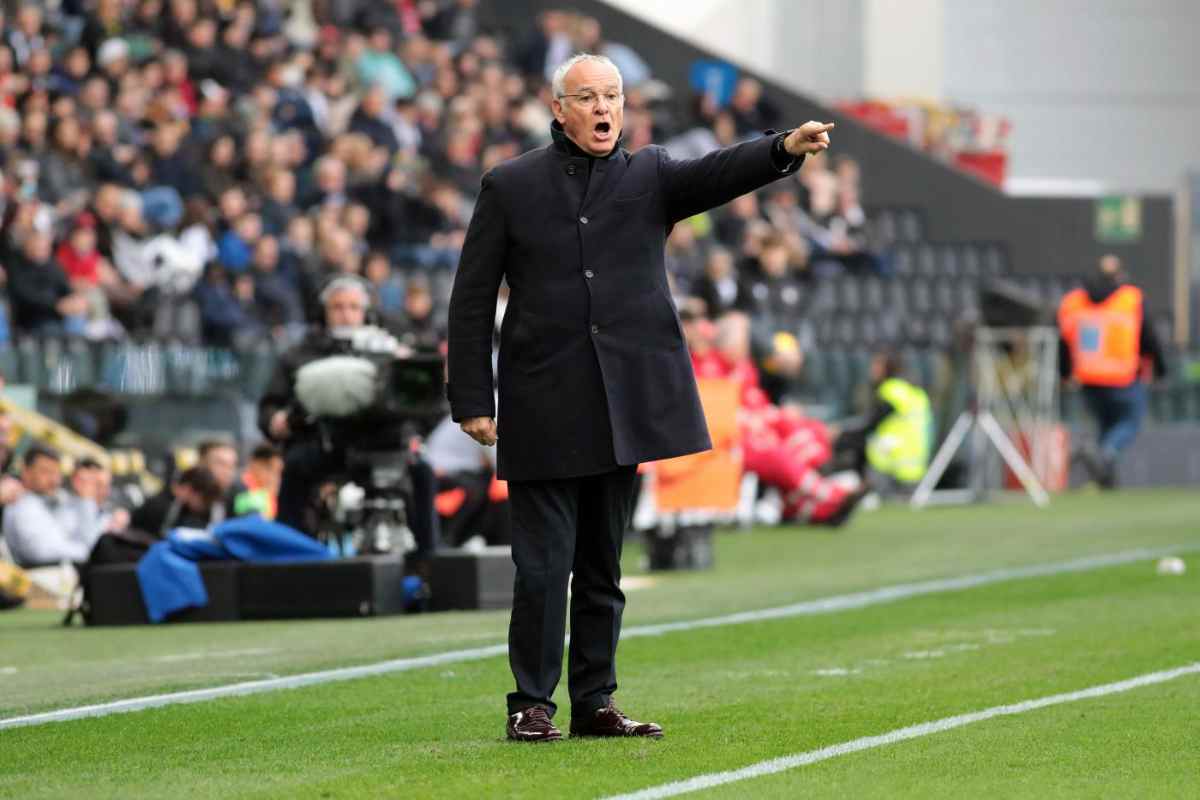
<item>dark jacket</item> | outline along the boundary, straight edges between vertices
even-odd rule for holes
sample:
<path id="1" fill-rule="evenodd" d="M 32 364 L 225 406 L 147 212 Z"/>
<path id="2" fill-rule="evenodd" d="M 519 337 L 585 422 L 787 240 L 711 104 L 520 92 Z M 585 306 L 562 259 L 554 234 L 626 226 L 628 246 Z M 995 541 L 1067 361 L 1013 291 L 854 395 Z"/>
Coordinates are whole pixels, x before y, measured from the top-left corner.
<path id="1" fill-rule="evenodd" d="M 304 417 L 295 395 L 295 383 L 297 371 L 307 363 L 332 355 L 349 353 L 351 349 L 349 342 L 331 337 L 324 328 L 319 326 L 312 329 L 301 342 L 282 354 L 278 360 L 271 379 L 258 405 L 258 421 L 260 429 L 266 438 L 271 438 L 269 428 L 271 417 L 279 410 L 288 411 L 291 416 L 290 423 L 293 435 L 289 441 L 294 441 L 299 437 L 315 434 L 315 430 L 304 422 Z"/>
<path id="2" fill-rule="evenodd" d="M 34 330 L 44 323 L 61 321 L 62 317 L 57 308 L 58 302 L 71 293 L 70 285 L 65 273 L 57 262 L 52 259 L 39 263 L 32 262 L 20 252 L 10 259 L 8 265 L 8 292 L 11 303 L 13 320 L 17 328 L 27 331 Z"/>
<path id="3" fill-rule="evenodd" d="M 149 499 L 130 514 L 130 528 L 144 533 L 156 538 L 162 538 L 176 527 L 206 528 L 214 519 L 209 515 L 199 515 L 189 509 L 176 499 L 169 487 Z"/>
<path id="4" fill-rule="evenodd" d="M 776 137 L 765 137 L 685 161 L 673 160 L 663 148 L 651 146 L 632 154 L 619 148 L 605 158 L 588 158 L 554 125 L 554 143 L 501 164 L 485 174 L 454 282 L 449 312 L 448 394 L 454 419 L 498 417 L 498 476 L 515 480 L 550 479 L 594 474 L 627 465 L 703 451 L 711 447 L 689 356 L 668 287 L 664 263 L 665 240 L 673 224 L 796 171 L 801 160 L 784 157 L 782 169 L 772 156 Z M 511 292 L 502 326 L 498 371 L 499 409 L 493 400 L 492 335 L 498 286 L 505 277 Z"/>

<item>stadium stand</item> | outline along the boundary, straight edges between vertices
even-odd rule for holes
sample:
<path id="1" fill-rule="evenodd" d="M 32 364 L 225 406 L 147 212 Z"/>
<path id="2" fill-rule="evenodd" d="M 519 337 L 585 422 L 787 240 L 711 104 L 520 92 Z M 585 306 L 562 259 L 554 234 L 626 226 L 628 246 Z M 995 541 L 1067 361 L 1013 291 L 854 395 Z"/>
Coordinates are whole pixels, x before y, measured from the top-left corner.
<path id="1" fill-rule="evenodd" d="M 50 399 L 91 387 L 124 398 L 257 397 L 276 357 L 314 316 L 316 287 L 338 272 L 362 273 L 375 287 L 386 326 L 437 349 L 458 250 L 482 170 L 547 140 L 546 76 L 567 54 L 586 45 L 611 53 L 628 72 L 626 147 L 662 142 L 678 155 L 694 154 L 791 119 L 754 80 L 725 65 L 733 78 L 726 96 L 705 97 L 655 78 L 656 55 L 607 40 L 596 19 L 553 9 L 510 30 L 495 32 L 481 21 L 499 12 L 474 2 L 323 3 L 305 4 L 146 1 L 53 4 L 0 31 L 0 170 L 4 175 L 0 243 L 5 275 L 0 366 L 11 382 L 32 385 Z M 942 381 L 955 363 L 956 320 L 973 318 L 980 281 L 1016 273 L 1006 244 L 989 240 L 936 242 L 921 208 L 872 205 L 871 179 L 845 153 L 829 165 L 815 158 L 798 181 L 765 192 L 748 214 L 733 207 L 688 222 L 699 258 L 718 245 L 733 251 L 740 285 L 754 282 L 762 239 L 781 236 L 787 244 L 787 286 L 778 290 L 791 311 L 770 325 L 796 335 L 807 363 L 780 394 L 836 417 L 854 411 L 868 352 L 884 341 L 899 345 Z M 1200 387 L 1178 380 L 1155 391 L 1151 412 L 1162 420 L 1197 414 Z M 1015 275 L 1048 306 L 1073 284 L 1067 275 Z M 695 277 L 695 258 L 682 258 L 673 277 L 681 303 Z M 413 315 L 407 299 L 427 286 L 432 312 Z"/>

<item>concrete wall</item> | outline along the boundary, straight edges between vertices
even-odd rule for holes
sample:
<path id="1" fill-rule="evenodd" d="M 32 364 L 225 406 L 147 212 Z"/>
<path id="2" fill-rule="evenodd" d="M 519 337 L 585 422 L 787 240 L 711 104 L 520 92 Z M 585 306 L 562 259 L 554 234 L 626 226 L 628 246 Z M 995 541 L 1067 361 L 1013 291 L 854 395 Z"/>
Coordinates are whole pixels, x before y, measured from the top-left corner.
<path id="1" fill-rule="evenodd" d="M 1182 0 L 944 0 L 944 97 L 1008 116 L 1015 125 L 1011 142 L 1011 169 L 1013 176 L 1100 180 L 1108 189 L 1172 191 L 1178 184 L 1187 165 L 1200 163 L 1200 2 Z"/>
<path id="2" fill-rule="evenodd" d="M 663 29 L 684 40 L 736 62 L 798 90 L 827 99 L 858 95 L 863 82 L 862 23 L 863 0 L 646 0 L 604 0 L 609 5 Z"/>
<path id="3" fill-rule="evenodd" d="M 863 96 L 945 99 L 1009 117 L 1012 122 L 1010 173 L 1014 190 L 1029 193 L 1171 192 L 1187 167 L 1200 165 L 1200 1 L 1174 0 L 604 0 L 609 4 L 695 44 L 770 76 L 783 86 L 825 100 Z"/>

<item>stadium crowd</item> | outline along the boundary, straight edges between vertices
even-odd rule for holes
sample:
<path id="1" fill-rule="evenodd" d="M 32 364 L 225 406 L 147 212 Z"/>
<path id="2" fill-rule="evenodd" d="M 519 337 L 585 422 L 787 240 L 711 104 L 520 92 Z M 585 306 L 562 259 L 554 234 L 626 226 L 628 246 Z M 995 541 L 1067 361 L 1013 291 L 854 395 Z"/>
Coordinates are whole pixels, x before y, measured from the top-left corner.
<path id="1" fill-rule="evenodd" d="M 697 156 L 784 122 L 755 79 L 742 76 L 725 102 L 660 82 L 633 48 L 606 39 L 597 20 L 565 11 L 548 11 L 513 36 L 485 30 L 473 0 L 399 0 L 393 3 L 196 0 L 67 0 L 57 4 L 26 3 L 0 16 L 0 217 L 1 344 L 23 336 L 152 339 L 238 348 L 272 338 L 281 348 L 300 341 L 307 326 L 322 319 L 321 288 L 340 275 L 357 274 L 370 284 L 376 319 L 412 350 L 444 351 L 444 307 L 482 171 L 550 139 L 549 78 L 557 65 L 578 50 L 604 53 L 618 65 L 626 82 L 623 146 L 632 151 L 658 141 L 678 157 Z M 815 472 L 829 457 L 830 432 L 779 410 L 801 369 L 804 349 L 797 336 L 815 277 L 845 272 L 887 274 L 888 260 L 869 248 L 858 166 L 851 158 L 814 157 L 797 176 L 676 226 L 668 240 L 668 273 L 682 316 L 718 324 L 727 361 L 707 352 L 706 334 L 691 336 L 698 370 L 746 377 L 752 435 L 774 437 L 759 462 L 764 475 L 774 469 L 795 515 L 839 522 L 859 495 L 853 488 L 829 484 Z M 156 501 L 156 520 L 140 522 L 158 536 L 166 516 L 197 518 L 232 507 L 231 485 L 205 465 L 184 473 Z M 130 526 L 124 514 L 100 513 L 107 498 L 83 463 L 69 482 L 88 510 L 63 523 L 62 551 Z M 32 452 L 12 501 L 53 517 L 63 504 L 17 499 L 58 497 L 63 488 L 37 479 L 54 454 Z M 470 509 L 488 492 L 487 461 L 468 454 Z M 4 515 L 10 547 L 22 541 L 19 513 Z M 779 454 L 802 435 L 812 446 L 791 458 Z"/>
<path id="2" fill-rule="evenodd" d="M 755 79 L 743 78 L 723 108 L 707 96 L 681 106 L 632 48 L 605 40 L 596 20 L 553 10 L 542 15 L 535 28 L 509 40 L 480 29 L 473 2 L 319 3 L 100 0 L 94 3 L 62 3 L 51 13 L 31 3 L 0 19 L 0 168 L 3 174 L 2 255 L 7 336 L 153 337 L 234 347 L 268 337 L 294 342 L 305 323 L 319 319 L 318 288 L 336 274 L 356 273 L 371 281 L 381 318 L 395 333 L 422 349 L 440 345 L 442 307 L 482 171 L 549 138 L 548 75 L 570 53 L 588 48 L 611 56 L 626 76 L 626 148 L 664 141 L 678 155 L 697 154 L 760 132 L 779 120 Z M 670 266 L 678 295 L 703 297 L 711 314 L 734 306 L 791 327 L 802 307 L 806 276 L 840 268 L 879 270 L 881 261 L 865 249 L 856 164 L 845 158 L 834 169 L 814 158 L 800 180 L 739 201 L 717 217 L 679 226 L 670 241 Z"/>

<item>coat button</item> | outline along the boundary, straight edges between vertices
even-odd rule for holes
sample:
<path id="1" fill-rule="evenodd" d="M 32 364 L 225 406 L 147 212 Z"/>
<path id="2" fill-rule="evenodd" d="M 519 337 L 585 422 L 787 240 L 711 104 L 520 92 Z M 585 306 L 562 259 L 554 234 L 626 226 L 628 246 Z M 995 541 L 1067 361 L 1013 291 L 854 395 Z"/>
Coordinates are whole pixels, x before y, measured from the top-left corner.
<path id="1" fill-rule="evenodd" d="M 594 324 L 592 324 L 590 329 L 592 334 L 597 334 L 599 331 L 599 326 Z"/>
<path id="2" fill-rule="evenodd" d="M 581 224 L 587 225 L 588 221 L 589 221 L 587 217 L 585 216 L 581 216 L 579 220 Z"/>
<path id="3" fill-rule="evenodd" d="M 590 279 L 594 277 L 594 272 L 589 269 L 584 271 L 584 274 L 586 278 Z"/>
<path id="4" fill-rule="evenodd" d="M 577 167 L 573 164 L 571 164 L 566 167 L 566 173 L 571 176 L 574 176 L 577 172 Z"/>

